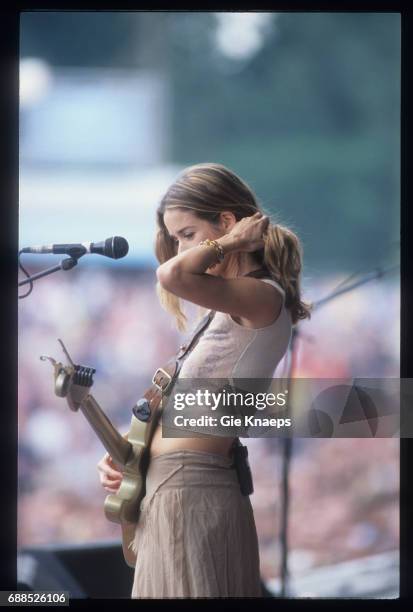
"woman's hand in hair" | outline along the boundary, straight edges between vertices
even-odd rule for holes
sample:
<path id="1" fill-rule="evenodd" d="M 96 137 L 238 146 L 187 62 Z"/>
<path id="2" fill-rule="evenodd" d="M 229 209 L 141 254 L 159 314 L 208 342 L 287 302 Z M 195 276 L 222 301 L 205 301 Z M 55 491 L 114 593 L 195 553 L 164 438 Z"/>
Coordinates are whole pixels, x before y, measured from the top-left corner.
<path id="1" fill-rule="evenodd" d="M 263 235 L 267 229 L 269 224 L 269 218 L 260 212 L 258 212 L 251 216 L 243 218 L 235 224 L 227 235 L 233 239 L 238 251 L 252 252 L 264 248 L 264 242 Z"/>

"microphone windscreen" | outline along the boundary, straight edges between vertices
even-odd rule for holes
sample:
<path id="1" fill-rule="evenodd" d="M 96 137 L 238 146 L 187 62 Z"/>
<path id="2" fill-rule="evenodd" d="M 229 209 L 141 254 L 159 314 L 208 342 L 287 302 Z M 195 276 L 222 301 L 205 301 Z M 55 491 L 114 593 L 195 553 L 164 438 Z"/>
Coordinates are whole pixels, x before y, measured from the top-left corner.
<path id="1" fill-rule="evenodd" d="M 127 254 L 129 250 L 129 246 L 127 241 L 124 237 L 114 236 L 116 237 L 109 238 L 105 240 L 105 255 L 114 259 L 118 259 L 123 257 Z"/>

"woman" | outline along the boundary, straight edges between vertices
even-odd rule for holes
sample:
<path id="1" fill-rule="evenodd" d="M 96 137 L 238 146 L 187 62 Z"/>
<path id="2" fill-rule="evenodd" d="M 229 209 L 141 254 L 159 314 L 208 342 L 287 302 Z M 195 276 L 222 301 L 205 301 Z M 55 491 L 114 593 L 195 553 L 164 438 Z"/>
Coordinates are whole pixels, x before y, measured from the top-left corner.
<path id="1" fill-rule="evenodd" d="M 180 298 L 216 312 L 214 318 L 184 362 L 179 377 L 184 378 L 270 378 L 287 349 L 292 327 L 299 319 L 310 317 L 310 307 L 300 299 L 301 247 L 297 236 L 285 227 L 271 224 L 260 208 L 252 191 L 244 181 L 222 165 L 209 163 L 187 167 L 165 194 L 157 211 L 158 232 L 156 242 L 158 293 L 162 306 L 175 316 L 178 329 L 184 330 L 186 318 L 180 307 Z M 176 438 L 163 438 L 161 422 L 155 431 L 150 450 L 150 461 L 140 519 L 130 546 L 130 564 L 135 566 L 132 597 L 261 597 L 257 534 L 250 498 L 241 494 L 231 454 L 234 437 L 211 436 Z M 98 465 L 101 485 L 112 494 L 120 485 L 122 476 L 109 456 L 105 455 Z"/>

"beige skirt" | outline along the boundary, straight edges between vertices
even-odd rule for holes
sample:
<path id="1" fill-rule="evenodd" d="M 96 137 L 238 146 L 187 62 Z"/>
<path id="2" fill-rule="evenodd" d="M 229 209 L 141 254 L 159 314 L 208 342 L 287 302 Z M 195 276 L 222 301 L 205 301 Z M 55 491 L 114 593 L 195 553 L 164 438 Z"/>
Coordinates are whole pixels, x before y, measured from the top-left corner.
<path id="1" fill-rule="evenodd" d="M 141 598 L 261 597 L 258 542 L 252 507 L 249 497 L 241 494 L 235 469 L 231 467 L 231 458 L 202 451 L 180 450 L 163 454 L 152 459 L 147 472 L 146 493 L 141 505 L 141 513 L 132 547 L 137 556 L 131 598 Z"/>

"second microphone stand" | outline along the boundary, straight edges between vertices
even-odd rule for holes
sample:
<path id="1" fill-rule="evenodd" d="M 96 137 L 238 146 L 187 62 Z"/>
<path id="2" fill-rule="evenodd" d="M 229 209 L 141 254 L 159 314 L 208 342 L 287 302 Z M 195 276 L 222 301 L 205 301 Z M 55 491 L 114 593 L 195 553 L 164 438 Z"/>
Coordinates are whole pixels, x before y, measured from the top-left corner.
<path id="1" fill-rule="evenodd" d="M 281 588 L 280 597 L 285 597 L 289 590 L 288 549 L 288 523 L 289 501 L 289 472 L 290 462 L 292 454 L 293 440 L 292 436 L 287 436 L 281 440 L 283 445 L 282 478 L 282 500 L 281 523 Z M 313 309 L 317 309 L 339 296 L 352 290 L 359 286 L 371 281 L 379 278 L 399 268 L 399 264 L 386 269 L 377 268 L 349 286 L 340 289 L 338 288 L 330 295 L 313 303 Z M 297 366 L 297 342 L 300 332 L 298 327 L 293 327 L 289 349 L 290 361 L 287 369 L 288 377 L 289 400 L 288 405 L 291 410 L 291 381 L 295 373 Z"/>

